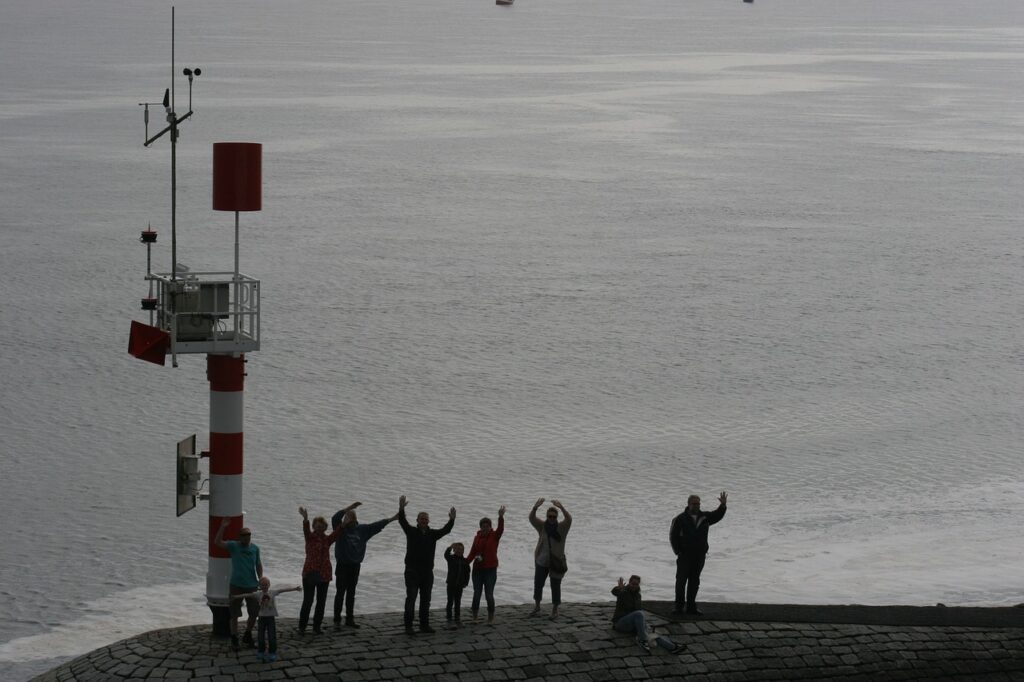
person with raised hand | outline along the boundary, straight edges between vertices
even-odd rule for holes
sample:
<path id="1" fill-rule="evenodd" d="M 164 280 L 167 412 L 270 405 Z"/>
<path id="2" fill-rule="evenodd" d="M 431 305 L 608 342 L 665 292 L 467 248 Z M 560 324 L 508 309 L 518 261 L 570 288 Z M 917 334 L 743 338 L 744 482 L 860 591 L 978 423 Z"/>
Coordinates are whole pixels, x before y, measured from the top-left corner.
<path id="1" fill-rule="evenodd" d="M 546 512 L 546 518 L 542 522 L 537 516 L 537 511 L 544 502 L 545 498 L 538 498 L 529 515 L 530 524 L 538 531 L 538 541 L 534 551 L 535 557 L 534 594 L 535 607 L 530 615 L 534 616 L 540 613 L 540 606 L 545 582 L 550 578 L 552 608 L 550 619 L 555 620 L 558 615 L 558 611 L 561 600 L 561 582 L 568 569 L 565 552 L 566 537 L 572 523 L 572 517 L 559 500 L 554 500 Z M 563 517 L 559 521 L 559 511 Z"/>
<path id="2" fill-rule="evenodd" d="M 302 572 L 303 601 L 300 610 L 298 627 L 300 634 L 304 634 L 309 619 L 309 615 L 315 595 L 316 606 L 313 617 L 313 634 L 320 634 L 332 570 L 330 558 L 330 546 L 344 530 L 340 525 L 327 535 L 327 521 L 323 516 L 316 516 L 310 524 L 306 508 L 299 506 L 299 512 L 303 520 L 303 532 L 305 539 L 305 561 Z"/>
<path id="3" fill-rule="evenodd" d="M 418 513 L 415 526 L 408 523 L 405 511 L 408 499 L 403 494 L 399 499 L 398 521 L 407 538 L 407 547 L 405 557 L 405 573 L 406 597 L 404 613 L 404 625 L 407 634 L 414 634 L 413 621 L 417 597 L 419 598 L 419 631 L 425 633 L 435 632 L 429 623 L 429 612 L 433 580 L 433 571 L 437 540 L 452 531 L 456 516 L 455 506 L 450 508 L 448 522 L 439 529 L 429 528 L 430 516 L 425 510 Z"/>
<path id="4" fill-rule="evenodd" d="M 494 623 L 495 605 L 493 591 L 496 583 L 498 562 L 497 552 L 499 543 L 504 531 L 504 518 L 506 507 L 501 505 L 498 512 L 498 523 L 496 529 L 492 528 L 491 518 L 483 517 L 479 523 L 480 529 L 476 535 L 466 560 L 473 566 L 472 579 L 474 588 L 471 609 L 473 621 L 477 620 L 480 606 L 481 592 L 485 592 L 488 612 L 488 624 Z"/>

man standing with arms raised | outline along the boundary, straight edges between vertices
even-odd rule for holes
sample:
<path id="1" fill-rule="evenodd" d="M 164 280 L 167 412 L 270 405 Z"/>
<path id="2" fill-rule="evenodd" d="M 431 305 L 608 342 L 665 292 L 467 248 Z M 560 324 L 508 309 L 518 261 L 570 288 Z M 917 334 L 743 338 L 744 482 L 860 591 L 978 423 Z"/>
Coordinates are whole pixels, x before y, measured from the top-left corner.
<path id="1" fill-rule="evenodd" d="M 407 537 L 407 549 L 405 557 L 405 570 L 406 598 L 404 616 L 405 634 L 414 634 L 413 619 L 417 594 L 420 600 L 419 619 L 419 628 L 421 632 L 428 633 L 434 632 L 429 623 L 429 612 L 433 578 L 433 570 L 437 540 L 446 535 L 452 530 L 456 516 L 456 510 L 453 506 L 449 512 L 449 521 L 440 529 L 429 529 L 429 514 L 422 511 L 418 514 L 415 527 L 408 523 L 405 512 L 407 501 L 404 495 L 399 498 L 398 521 Z"/>
<path id="2" fill-rule="evenodd" d="M 677 558 L 674 613 L 679 614 L 684 613 L 692 615 L 702 615 L 696 604 L 696 597 L 700 583 L 700 576 L 704 566 L 708 549 L 708 531 L 710 526 L 720 521 L 726 513 L 727 494 L 723 491 L 720 495 L 718 508 L 710 513 L 700 510 L 700 497 L 696 495 L 689 496 L 686 510 L 674 518 L 670 532 L 670 541 Z"/>

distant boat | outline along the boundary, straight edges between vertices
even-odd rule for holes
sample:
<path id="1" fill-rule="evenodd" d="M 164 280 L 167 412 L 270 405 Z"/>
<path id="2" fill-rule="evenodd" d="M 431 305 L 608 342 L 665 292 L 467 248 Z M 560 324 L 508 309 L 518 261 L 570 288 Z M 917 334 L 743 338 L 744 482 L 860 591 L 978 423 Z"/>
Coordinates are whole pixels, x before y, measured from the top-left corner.
<path id="1" fill-rule="evenodd" d="M 514 0 L 496 0 L 496 5 L 503 6 L 510 6 L 513 4 Z"/>
<path id="2" fill-rule="evenodd" d="M 742 0 L 746 3 L 751 4 L 755 1 L 753 0 Z"/>

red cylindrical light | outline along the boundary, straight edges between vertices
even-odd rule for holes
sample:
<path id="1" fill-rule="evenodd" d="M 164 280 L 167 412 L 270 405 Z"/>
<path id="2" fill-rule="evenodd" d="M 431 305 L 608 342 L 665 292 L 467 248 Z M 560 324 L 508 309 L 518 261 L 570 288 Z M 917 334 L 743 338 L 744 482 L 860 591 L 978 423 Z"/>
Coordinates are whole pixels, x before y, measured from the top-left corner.
<path id="1" fill-rule="evenodd" d="M 261 211 L 262 195 L 262 145 L 258 143 L 236 142 L 220 142 L 213 144 L 213 209 L 224 211 Z"/>

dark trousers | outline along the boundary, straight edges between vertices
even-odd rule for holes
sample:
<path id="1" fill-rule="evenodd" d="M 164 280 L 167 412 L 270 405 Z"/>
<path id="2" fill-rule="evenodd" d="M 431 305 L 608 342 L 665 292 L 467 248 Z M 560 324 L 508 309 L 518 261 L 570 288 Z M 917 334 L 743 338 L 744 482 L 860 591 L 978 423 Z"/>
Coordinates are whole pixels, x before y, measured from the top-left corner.
<path id="1" fill-rule="evenodd" d="M 464 588 L 459 585 L 447 584 L 446 620 L 460 621 L 460 611 L 462 594 Z"/>
<path id="2" fill-rule="evenodd" d="M 550 574 L 551 601 L 554 606 L 560 605 L 560 592 L 561 578 L 551 574 L 549 567 L 543 566 L 539 564 L 535 564 L 534 589 L 534 601 L 539 603 L 542 599 L 543 587 Z"/>
<path id="3" fill-rule="evenodd" d="M 680 611 L 684 608 L 693 609 L 696 605 L 696 597 L 700 583 L 700 576 L 706 562 L 706 554 L 700 553 L 680 553 L 677 557 L 677 567 L 675 589 L 675 608 Z"/>
<path id="4" fill-rule="evenodd" d="M 313 619 L 313 629 L 319 630 L 323 621 L 329 586 L 329 582 L 320 580 L 320 574 L 315 572 L 303 578 L 303 599 L 299 619 L 299 630 L 305 629 L 309 619 L 309 614 L 315 595 L 316 603 Z"/>
<path id="5" fill-rule="evenodd" d="M 355 591 L 360 572 L 360 564 L 339 563 L 336 572 L 336 594 L 334 599 L 333 612 L 334 622 L 340 622 L 342 607 L 344 602 L 347 620 L 351 621 L 353 616 Z"/>
<path id="6" fill-rule="evenodd" d="M 418 571 L 407 569 L 405 573 L 406 596 L 404 616 L 404 622 L 407 628 L 412 626 L 417 596 L 419 596 L 419 621 L 421 626 L 429 625 L 429 612 L 432 588 L 434 576 L 432 571 L 422 570 Z"/>
<path id="7" fill-rule="evenodd" d="M 257 627 L 258 635 L 257 643 L 259 652 L 262 653 L 268 650 L 264 645 L 269 643 L 269 653 L 277 653 L 277 642 L 275 617 L 271 616 L 267 617 L 262 616 L 258 618 L 258 623 Z"/>
<path id="8" fill-rule="evenodd" d="M 495 605 L 493 591 L 496 583 L 497 571 L 497 567 L 483 569 L 483 568 L 475 569 L 472 574 L 473 594 L 471 609 L 474 614 L 479 611 L 482 591 L 485 595 L 489 615 L 495 612 Z"/>

